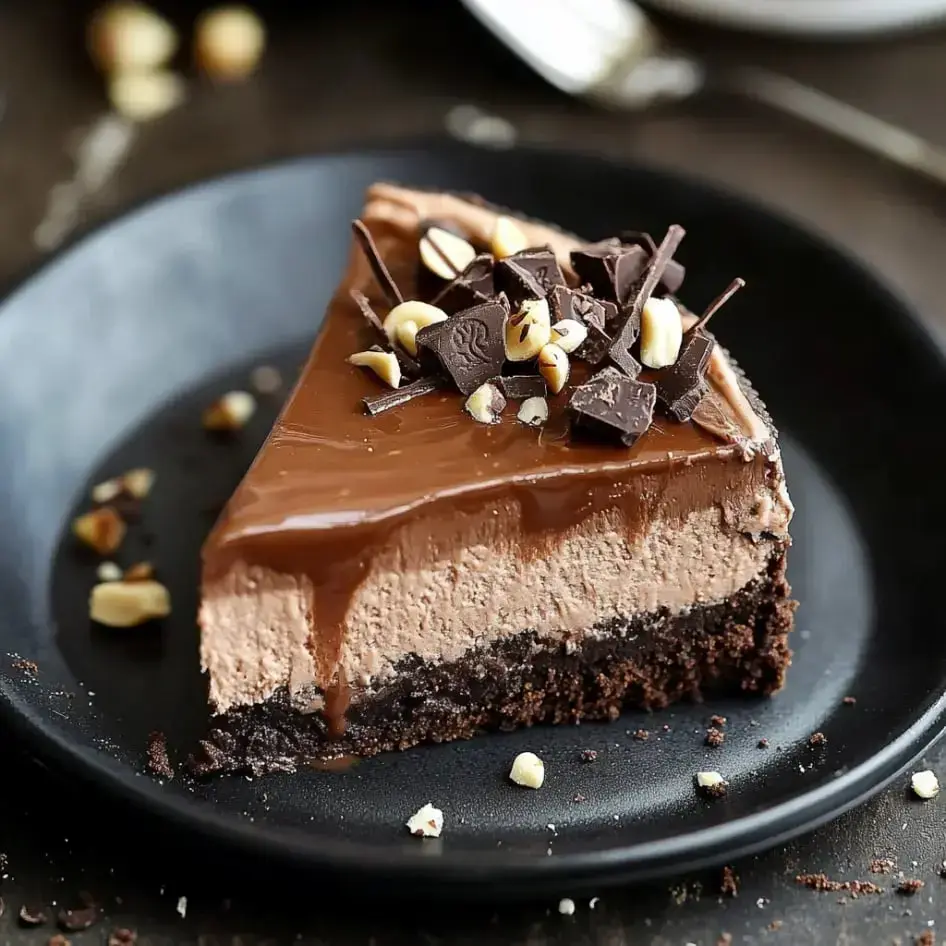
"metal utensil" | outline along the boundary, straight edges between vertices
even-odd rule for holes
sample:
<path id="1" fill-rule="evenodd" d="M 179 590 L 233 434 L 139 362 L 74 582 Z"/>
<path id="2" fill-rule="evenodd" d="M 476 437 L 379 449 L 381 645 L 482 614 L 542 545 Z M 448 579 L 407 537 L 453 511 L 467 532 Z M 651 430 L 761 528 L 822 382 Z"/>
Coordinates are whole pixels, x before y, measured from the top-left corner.
<path id="1" fill-rule="evenodd" d="M 758 68 L 709 69 L 695 58 L 671 48 L 642 10 L 629 0 L 543 0 L 537 17 L 535 0 L 461 0 L 471 13 L 550 83 L 570 95 L 579 96 L 614 109 L 642 109 L 661 100 L 686 98 L 708 87 L 727 91 L 768 105 L 941 184 L 946 184 L 946 151 L 912 133 L 784 76 Z"/>

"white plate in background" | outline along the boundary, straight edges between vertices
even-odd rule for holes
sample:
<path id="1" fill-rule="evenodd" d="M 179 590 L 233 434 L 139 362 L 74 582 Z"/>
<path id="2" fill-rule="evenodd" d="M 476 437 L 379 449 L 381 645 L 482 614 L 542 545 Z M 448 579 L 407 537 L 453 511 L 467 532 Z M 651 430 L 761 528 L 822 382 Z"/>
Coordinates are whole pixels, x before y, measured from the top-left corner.
<path id="1" fill-rule="evenodd" d="M 887 30 L 926 26 L 946 21 L 946 0 L 646 0 L 654 8 L 720 25 L 762 31 L 815 36 L 851 36 L 881 33 Z"/>

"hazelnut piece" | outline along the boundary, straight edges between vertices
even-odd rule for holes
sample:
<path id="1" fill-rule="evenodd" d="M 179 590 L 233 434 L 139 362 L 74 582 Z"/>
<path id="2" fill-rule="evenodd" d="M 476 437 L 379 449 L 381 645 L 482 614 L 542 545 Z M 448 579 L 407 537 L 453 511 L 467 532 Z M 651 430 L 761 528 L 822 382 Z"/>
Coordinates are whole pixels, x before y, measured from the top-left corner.
<path id="1" fill-rule="evenodd" d="M 76 518 L 72 525 L 73 533 L 78 539 L 101 555 L 113 554 L 119 547 L 125 535 L 126 525 L 116 510 L 110 506 L 103 506 Z"/>
<path id="2" fill-rule="evenodd" d="M 511 256 L 528 248 L 529 244 L 526 236 L 518 224 L 512 219 L 506 216 L 497 216 L 490 239 L 492 253 L 498 260 Z"/>
<path id="3" fill-rule="evenodd" d="M 479 423 L 488 424 L 498 423 L 502 412 L 507 404 L 506 398 L 494 384 L 487 382 L 477 388 L 467 399 L 464 406 L 466 411 Z"/>
<path id="4" fill-rule="evenodd" d="M 513 762 L 509 777 L 515 783 L 522 786 L 535 789 L 540 788 L 544 781 L 544 764 L 538 756 L 530 752 L 523 752 L 516 756 Z"/>
<path id="5" fill-rule="evenodd" d="M 393 307 L 383 321 L 383 327 L 390 343 L 394 344 L 397 340 L 397 331 L 399 326 L 409 321 L 414 322 L 418 330 L 429 325 L 445 321 L 448 317 L 446 312 L 438 307 L 418 300 L 408 300 Z"/>
<path id="6" fill-rule="evenodd" d="M 448 281 L 453 279 L 471 263 L 476 255 L 476 250 L 467 240 L 445 229 L 438 227 L 429 227 L 419 242 L 419 251 L 421 260 L 428 269 L 440 278 Z"/>
<path id="7" fill-rule="evenodd" d="M 353 354 L 347 359 L 350 364 L 361 367 L 366 367 L 373 371 L 380 379 L 393 388 L 399 387 L 401 379 L 401 368 L 396 356 L 393 352 L 385 352 L 381 350 L 368 350 Z"/>
<path id="8" fill-rule="evenodd" d="M 439 809 L 435 808 L 431 803 L 427 803 L 414 814 L 406 824 L 411 834 L 417 837 L 423 837 L 436 838 L 440 836 L 443 826 L 443 812 Z"/>
<path id="9" fill-rule="evenodd" d="M 588 334 L 588 327 L 577 320 L 569 319 L 564 319 L 553 324 L 551 328 L 551 341 L 569 355 L 580 347 L 587 338 Z"/>
<path id="10" fill-rule="evenodd" d="M 169 616 L 171 609 L 170 595 L 166 587 L 155 581 L 125 582 L 104 582 L 93 587 L 90 597 L 90 616 L 92 620 L 110 627 L 132 627 L 153 619 Z"/>
<path id="11" fill-rule="evenodd" d="M 175 73 L 163 70 L 148 72 L 133 72 L 116 74 L 110 81 L 108 87 L 108 97 L 113 107 L 121 116 L 135 122 L 143 122 L 155 119 L 174 109 L 182 103 L 186 94 L 186 87 L 183 78 Z"/>
<path id="12" fill-rule="evenodd" d="M 640 361 L 648 367 L 658 369 L 670 366 L 676 362 L 682 342 L 682 322 L 679 310 L 673 300 L 662 298 L 651 298 L 644 305 L 641 317 L 640 350 Z"/>
<path id="13" fill-rule="evenodd" d="M 549 413 L 548 403 L 545 398 L 537 396 L 526 399 L 523 401 L 517 414 L 517 419 L 522 423 L 528 426 L 535 427 L 541 427 L 548 421 Z"/>
<path id="14" fill-rule="evenodd" d="M 545 380 L 551 393 L 556 394 L 561 392 L 568 380 L 570 369 L 568 356 L 557 344 L 549 343 L 542 348 L 538 358 L 538 368 L 540 373 Z"/>
<path id="15" fill-rule="evenodd" d="M 244 79 L 255 70 L 263 54 L 266 43 L 265 27 L 259 17 L 248 6 L 228 6 L 209 10 L 201 15 L 195 28 L 194 47 L 195 62 L 198 68 L 213 79 L 228 81 Z"/>
<path id="16" fill-rule="evenodd" d="M 129 2 L 114 2 L 103 6 L 90 21 L 88 31 L 88 47 L 90 55 L 99 69 L 109 74 L 153 71 L 165 65 L 178 49 L 178 37 L 172 25 L 143 3 Z"/>
<path id="17" fill-rule="evenodd" d="M 256 401 L 252 394 L 242 391 L 233 391 L 227 393 L 204 412 L 203 419 L 203 425 L 205 429 L 215 431 L 235 431 L 243 428 L 256 411 Z"/>
<path id="18" fill-rule="evenodd" d="M 543 347 L 549 343 L 551 335 L 551 318 L 548 302 L 544 299 L 525 300 L 518 312 L 507 317 L 504 332 L 505 355 L 508 360 L 516 362 L 527 361 L 538 356 Z"/>

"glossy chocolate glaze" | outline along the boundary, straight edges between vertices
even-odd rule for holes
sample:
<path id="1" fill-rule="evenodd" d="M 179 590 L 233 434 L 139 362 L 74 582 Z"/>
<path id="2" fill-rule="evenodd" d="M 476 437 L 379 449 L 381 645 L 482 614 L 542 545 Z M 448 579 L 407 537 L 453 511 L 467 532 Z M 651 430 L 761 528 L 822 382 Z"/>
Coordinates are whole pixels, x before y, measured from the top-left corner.
<path id="1" fill-rule="evenodd" d="M 436 392 L 374 417 L 366 416 L 361 399 L 383 390 L 374 374 L 348 364 L 345 358 L 377 341 L 348 294 L 353 287 L 368 292 L 381 316 L 388 310 L 357 247 L 345 278 L 328 311 L 324 325 L 300 380 L 265 445 L 204 546 L 205 587 L 239 561 L 309 578 L 315 590 L 314 645 L 337 652 L 348 602 L 376 552 L 385 546 L 397 527 L 419 515 L 431 521 L 431 542 L 450 540 L 437 534 L 436 521 L 510 499 L 520 511 L 521 541 L 537 549 L 599 510 L 617 508 L 633 533 L 658 511 L 669 520 L 727 496 L 771 483 L 779 471 L 759 446 L 772 435 L 749 406 L 723 359 L 710 372 L 711 393 L 741 442 L 724 442 L 692 422 L 681 423 L 660 417 L 632 448 L 571 438 L 564 420 L 568 391 L 550 400 L 551 421 L 542 432 L 519 424 L 512 402 L 497 426 L 478 425 L 463 410 L 463 396 L 453 391 Z M 417 235 L 425 219 L 448 220 L 479 242 L 496 213 L 478 203 L 380 186 L 371 191 L 364 217 L 406 298 L 416 290 Z M 526 224 L 536 243 L 552 242 L 562 261 L 578 240 L 540 225 Z"/>

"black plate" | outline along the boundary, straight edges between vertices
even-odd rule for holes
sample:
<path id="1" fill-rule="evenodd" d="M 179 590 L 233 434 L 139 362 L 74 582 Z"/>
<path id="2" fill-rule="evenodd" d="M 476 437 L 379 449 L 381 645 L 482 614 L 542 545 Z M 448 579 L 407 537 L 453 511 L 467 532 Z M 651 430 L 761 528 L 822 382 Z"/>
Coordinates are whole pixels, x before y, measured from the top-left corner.
<path id="1" fill-rule="evenodd" d="M 495 154 L 445 147 L 307 159 L 215 181 L 158 201 L 88 236 L 28 281 L 0 309 L 0 648 L 40 664 L 34 679 L 5 659 L 0 685 L 8 715 L 35 738 L 37 748 L 165 818 L 245 851 L 401 880 L 415 891 L 418 877 L 470 895 L 571 889 L 723 860 L 811 828 L 880 788 L 929 744 L 944 724 L 941 539 L 946 532 L 946 491 L 929 470 L 925 451 L 937 449 L 929 425 L 946 396 L 942 356 L 908 311 L 867 273 L 820 240 L 754 206 L 678 177 L 579 157 L 527 152 Z M 362 189 L 375 178 L 475 191 L 590 236 L 682 222 L 690 231 L 680 255 L 689 268 L 685 297 L 698 309 L 739 273 L 750 285 L 719 317 L 718 331 L 756 381 L 780 424 L 791 491 L 798 506 L 790 571 L 800 604 L 794 666 L 786 690 L 773 700 L 735 700 L 655 714 L 629 713 L 616 723 L 529 731 L 374 758 L 341 773 L 311 770 L 254 780 L 227 777 L 194 787 L 141 775 L 147 733 L 162 728 L 182 756 L 206 725 L 205 685 L 198 671 L 194 617 L 200 541 L 267 430 L 279 404 L 266 402 L 243 436 L 229 444 L 209 440 L 199 427 L 200 409 L 223 391 L 245 386 L 252 366 L 271 361 L 292 375 L 303 357 L 341 268 Z M 66 530 L 92 483 L 136 464 L 157 468 L 158 486 L 120 559 L 153 558 L 174 594 L 174 616 L 162 627 L 117 632 L 89 626 L 85 607 L 96 563 L 75 550 Z M 524 748 L 547 762 L 547 785 L 536 793 L 515 788 L 505 778 L 511 759 Z M 447 812 L 441 841 L 419 843 L 402 828 L 407 816 L 429 799 Z M 727 798 L 712 803 L 694 795 L 693 773 L 719 769 L 732 783 Z M 725 746 L 706 749 L 702 736 L 712 711 L 729 717 Z M 814 731 L 824 732 L 828 745 L 814 749 L 807 742 Z M 579 761 L 587 747 L 599 751 L 595 764 Z M 645 743 L 630 736 L 642 726 L 653 733 Z"/>

